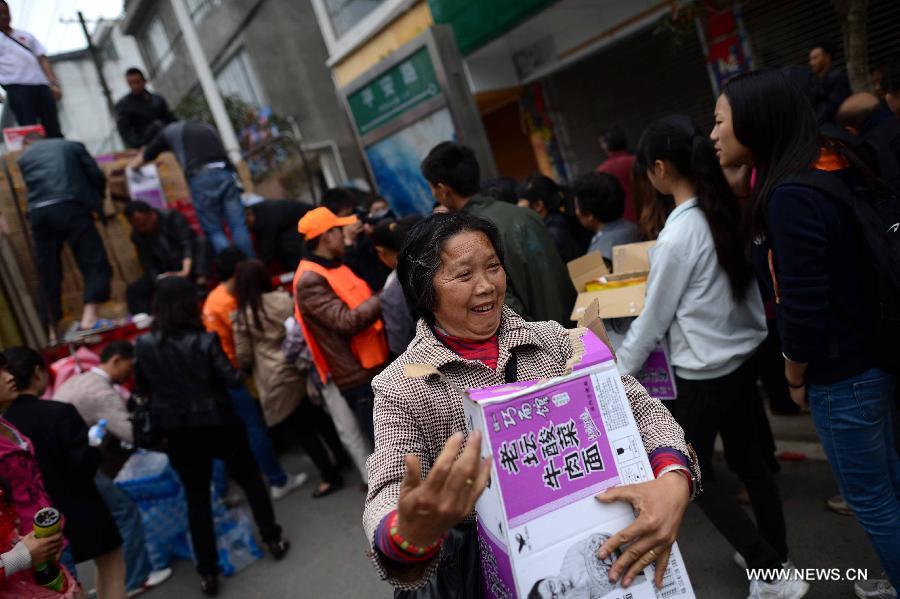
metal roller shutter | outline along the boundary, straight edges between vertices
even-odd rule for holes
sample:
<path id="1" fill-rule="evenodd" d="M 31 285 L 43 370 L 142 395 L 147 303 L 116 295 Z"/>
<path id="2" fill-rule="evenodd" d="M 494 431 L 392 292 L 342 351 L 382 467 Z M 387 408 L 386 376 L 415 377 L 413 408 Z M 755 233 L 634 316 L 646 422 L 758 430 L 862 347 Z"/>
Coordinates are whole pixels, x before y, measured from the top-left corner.
<path id="1" fill-rule="evenodd" d="M 597 140 L 601 131 L 615 125 L 623 129 L 632 147 L 648 123 L 657 118 L 671 114 L 683 114 L 693 117 L 704 130 L 711 127 L 715 99 L 712 92 L 700 44 L 696 36 L 689 36 L 681 46 L 674 46 L 671 37 L 654 33 L 653 25 L 543 80 L 549 105 L 552 109 L 562 151 L 572 177 L 594 170 L 602 155 Z"/>
<path id="2" fill-rule="evenodd" d="M 839 49 L 835 64 L 843 68 L 844 62 L 841 28 L 832 4 L 829 0 L 750 0 L 742 5 L 744 20 L 750 41 L 752 53 L 759 66 L 781 66 L 791 64 L 806 64 L 810 47 L 822 40 L 833 42 Z M 900 2 L 896 0 L 870 0 L 867 27 L 869 39 L 869 62 L 873 67 L 882 64 L 891 56 L 900 52 Z"/>

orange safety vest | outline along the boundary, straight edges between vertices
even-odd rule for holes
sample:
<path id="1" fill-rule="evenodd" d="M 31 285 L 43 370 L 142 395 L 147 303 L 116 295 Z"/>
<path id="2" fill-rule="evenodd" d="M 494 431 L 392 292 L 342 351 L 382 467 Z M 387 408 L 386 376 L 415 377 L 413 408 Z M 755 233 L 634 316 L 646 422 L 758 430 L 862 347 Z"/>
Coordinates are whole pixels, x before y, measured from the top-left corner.
<path id="1" fill-rule="evenodd" d="M 344 265 L 337 268 L 329 269 L 315 262 L 303 259 L 299 264 L 293 280 L 293 293 L 297 293 L 297 285 L 304 272 L 311 271 L 325 278 L 335 293 L 351 310 L 355 309 L 373 295 L 367 283 L 355 275 L 350 268 Z M 382 320 L 378 319 L 374 324 L 352 337 L 350 344 L 352 353 L 363 368 L 372 368 L 382 364 L 388 360 L 388 347 Z M 312 355 L 313 361 L 324 383 L 326 382 L 330 370 L 324 354 L 301 315 L 298 302 L 295 296 L 294 308 L 295 318 L 301 327 Z"/>

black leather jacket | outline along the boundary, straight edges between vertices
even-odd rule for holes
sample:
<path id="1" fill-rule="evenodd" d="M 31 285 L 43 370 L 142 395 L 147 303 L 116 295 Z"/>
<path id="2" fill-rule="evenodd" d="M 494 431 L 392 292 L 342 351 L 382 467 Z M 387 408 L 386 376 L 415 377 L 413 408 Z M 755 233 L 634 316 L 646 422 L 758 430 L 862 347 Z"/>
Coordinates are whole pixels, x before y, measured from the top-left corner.
<path id="1" fill-rule="evenodd" d="M 46 139 L 35 142 L 23 152 L 18 161 L 23 178 L 28 190 L 27 198 L 29 213 L 47 203 L 63 201 L 78 201 L 91 210 L 101 211 L 101 206 L 106 184 L 105 176 L 83 144 L 63 139 Z"/>
<path id="2" fill-rule="evenodd" d="M 136 391 L 150 399 L 150 409 L 159 426 L 164 430 L 193 427 L 210 427 L 233 423 L 237 419 L 227 392 L 228 387 L 240 387 L 243 382 L 243 375 L 233 367 L 221 348 L 217 334 L 203 331 L 185 331 L 164 337 L 161 332 L 155 331 L 139 337 L 136 343 L 136 358 L 135 373 Z"/>

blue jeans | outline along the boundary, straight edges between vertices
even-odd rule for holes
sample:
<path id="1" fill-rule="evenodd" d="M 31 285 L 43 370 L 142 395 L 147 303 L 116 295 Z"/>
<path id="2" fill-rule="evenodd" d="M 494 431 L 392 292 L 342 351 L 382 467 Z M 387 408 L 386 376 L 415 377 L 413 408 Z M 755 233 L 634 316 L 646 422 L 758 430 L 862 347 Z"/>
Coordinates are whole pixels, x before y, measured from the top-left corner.
<path id="1" fill-rule="evenodd" d="M 78 576 L 77 567 L 71 550 L 71 546 L 67 545 L 61 552 L 59 560 L 59 564 L 67 570 L 76 581 L 78 580 Z"/>
<path id="2" fill-rule="evenodd" d="M 212 244 L 216 255 L 231 244 L 223 229 L 223 221 L 227 222 L 234 244 L 248 257 L 254 257 L 255 253 L 245 221 L 244 208 L 241 202 L 241 193 L 236 183 L 234 173 L 227 169 L 202 171 L 190 177 L 189 184 L 193 203 L 200 225 Z"/>
<path id="3" fill-rule="evenodd" d="M 831 385 L 810 385 L 808 394 L 810 407 L 817 430 L 843 497 L 866 532 L 892 584 L 900 590 L 900 459 L 894 445 L 891 415 L 895 378 L 878 369 L 871 369 L 859 375 Z"/>
<path id="4" fill-rule="evenodd" d="M 286 483 L 288 478 L 279 461 L 274 449 L 259 405 L 252 397 L 244 386 L 237 388 L 230 388 L 228 392 L 232 400 L 235 411 L 238 416 L 244 423 L 251 448 L 258 465 L 265 476 L 270 486 L 282 486 Z"/>
<path id="5" fill-rule="evenodd" d="M 116 523 L 123 541 L 123 548 L 126 567 L 126 590 L 131 591 L 141 588 L 146 581 L 152 569 L 152 564 L 145 543 L 145 533 L 139 508 L 131 498 L 105 475 L 98 473 L 95 477 L 95 484 L 104 502 L 108 508 Z"/>

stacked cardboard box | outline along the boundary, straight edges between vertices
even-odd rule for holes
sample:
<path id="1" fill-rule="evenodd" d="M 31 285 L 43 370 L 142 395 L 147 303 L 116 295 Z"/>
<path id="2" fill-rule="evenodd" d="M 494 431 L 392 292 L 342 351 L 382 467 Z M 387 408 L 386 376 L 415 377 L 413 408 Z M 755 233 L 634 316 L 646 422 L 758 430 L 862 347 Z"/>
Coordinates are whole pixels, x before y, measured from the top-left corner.
<path id="1" fill-rule="evenodd" d="M 110 302 L 101 309 L 101 315 L 108 318 L 119 318 L 126 315 L 125 292 L 127 283 L 138 278 L 143 273 L 130 238 L 131 228 L 120 211 L 129 198 L 125 178 L 125 166 L 137 153 L 130 151 L 96 156 L 97 161 L 107 178 L 107 188 L 103 206 L 107 224 L 96 223 L 113 271 Z M 11 246 L 26 286 L 24 292 L 32 298 L 39 297 L 37 270 L 31 248 L 31 232 L 27 220 L 27 192 L 17 164 L 18 152 L 4 156 L 6 169 L 0 170 L 0 228 Z M 74 319 L 81 312 L 84 283 L 71 250 L 67 246 L 62 252 L 62 304 L 64 320 Z M 177 201 L 189 203 L 190 197 L 186 182 L 172 153 L 162 154 L 157 163 L 166 196 L 170 203 Z"/>

